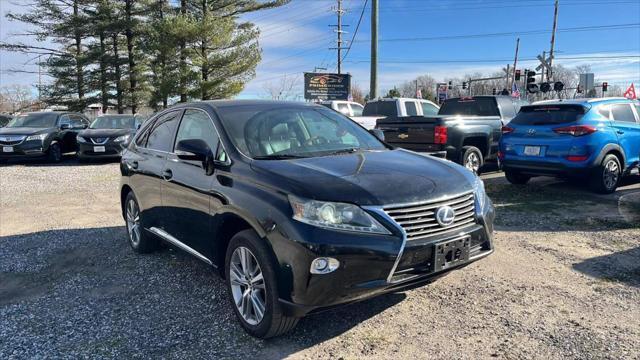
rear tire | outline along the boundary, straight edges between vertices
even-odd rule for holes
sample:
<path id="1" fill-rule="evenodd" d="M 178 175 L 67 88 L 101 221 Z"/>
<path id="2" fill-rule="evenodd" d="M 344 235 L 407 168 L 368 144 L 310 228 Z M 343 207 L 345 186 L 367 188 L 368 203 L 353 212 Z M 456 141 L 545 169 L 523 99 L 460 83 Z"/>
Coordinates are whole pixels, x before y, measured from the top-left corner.
<path id="1" fill-rule="evenodd" d="M 54 143 L 49 146 L 47 157 L 48 161 L 54 163 L 59 163 L 62 159 L 62 154 L 60 146 L 58 143 Z"/>
<path id="2" fill-rule="evenodd" d="M 299 318 L 286 316 L 278 300 L 278 295 L 275 269 L 270 253 L 258 236 L 253 230 L 245 230 L 238 233 L 231 239 L 226 252 L 225 267 L 226 280 L 232 307 L 242 327 L 251 335 L 258 338 L 268 338 L 278 336 L 287 332 L 296 326 Z"/>
<path id="3" fill-rule="evenodd" d="M 505 176 L 506 178 L 511 184 L 522 185 L 526 184 L 531 178 L 531 176 L 522 174 L 518 171 L 510 170 L 505 169 Z"/>
<path id="4" fill-rule="evenodd" d="M 619 159 L 614 154 L 607 154 L 601 162 L 593 171 L 590 181 L 591 188 L 596 192 L 604 194 L 609 194 L 615 192 L 623 173 Z"/>
<path id="5" fill-rule="evenodd" d="M 142 225 L 141 219 L 142 215 L 136 198 L 132 191 L 130 191 L 125 198 L 124 208 L 124 212 L 129 243 L 134 251 L 141 254 L 153 252 L 160 247 L 160 242 L 150 234 L 147 233 Z"/>
<path id="6" fill-rule="evenodd" d="M 481 151 L 477 147 L 471 146 L 464 146 L 461 150 L 460 164 L 477 175 L 480 171 L 480 168 L 483 166 L 484 162 L 483 156 Z"/>

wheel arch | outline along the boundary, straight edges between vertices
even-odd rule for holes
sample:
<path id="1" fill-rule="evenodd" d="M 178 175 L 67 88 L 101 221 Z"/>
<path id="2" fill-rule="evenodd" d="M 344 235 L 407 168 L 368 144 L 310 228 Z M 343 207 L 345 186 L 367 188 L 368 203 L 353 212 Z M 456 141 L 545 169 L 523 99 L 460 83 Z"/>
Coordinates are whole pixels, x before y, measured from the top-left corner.
<path id="1" fill-rule="evenodd" d="M 603 147 L 598 156 L 595 160 L 593 165 L 596 166 L 600 165 L 606 155 L 611 154 L 615 155 L 618 159 L 624 171 L 627 167 L 626 160 L 626 155 L 623 148 L 617 144 L 608 144 Z"/>
<path id="2" fill-rule="evenodd" d="M 126 184 L 121 187 L 120 195 L 121 213 L 123 217 L 124 219 L 125 217 L 125 203 L 127 195 L 131 192 L 133 192 L 132 188 L 128 185 Z"/>
<path id="3" fill-rule="evenodd" d="M 486 134 L 474 134 L 470 135 L 464 137 L 462 141 L 462 146 L 473 146 L 479 149 L 485 159 L 489 154 L 490 149 L 488 137 Z"/>

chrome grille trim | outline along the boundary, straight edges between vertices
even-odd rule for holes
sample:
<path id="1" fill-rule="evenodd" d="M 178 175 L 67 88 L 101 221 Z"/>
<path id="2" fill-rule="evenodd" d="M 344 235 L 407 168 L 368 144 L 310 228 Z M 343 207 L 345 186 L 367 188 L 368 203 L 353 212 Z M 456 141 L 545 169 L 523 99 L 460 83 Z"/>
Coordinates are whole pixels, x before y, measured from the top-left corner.
<path id="1" fill-rule="evenodd" d="M 475 222 L 475 202 L 473 192 L 468 192 L 457 196 L 433 201 L 403 205 L 395 205 L 383 207 L 383 211 L 396 223 L 401 226 L 406 235 L 408 241 L 420 239 L 427 237 L 449 232 L 463 228 Z M 455 216 L 454 221 L 451 225 L 442 227 L 437 221 L 435 217 L 436 209 L 443 206 L 451 206 L 455 211 Z"/>
<path id="2" fill-rule="evenodd" d="M 91 137 L 90 139 L 93 144 L 101 145 L 106 144 L 109 140 L 111 138 L 107 137 Z"/>

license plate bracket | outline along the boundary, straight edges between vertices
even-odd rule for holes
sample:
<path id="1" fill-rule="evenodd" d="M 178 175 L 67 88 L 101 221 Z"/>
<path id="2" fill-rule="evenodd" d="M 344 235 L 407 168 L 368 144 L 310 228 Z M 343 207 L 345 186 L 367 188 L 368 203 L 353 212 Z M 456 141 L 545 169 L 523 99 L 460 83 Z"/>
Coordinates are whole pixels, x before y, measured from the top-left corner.
<path id="1" fill-rule="evenodd" d="M 524 149 L 524 154 L 530 156 L 540 156 L 541 151 L 541 147 L 539 146 L 525 146 Z"/>
<path id="2" fill-rule="evenodd" d="M 437 243 L 434 246 L 434 270 L 437 271 L 443 270 L 460 265 L 469 261 L 470 245 L 470 237 L 466 237 L 458 238 Z"/>

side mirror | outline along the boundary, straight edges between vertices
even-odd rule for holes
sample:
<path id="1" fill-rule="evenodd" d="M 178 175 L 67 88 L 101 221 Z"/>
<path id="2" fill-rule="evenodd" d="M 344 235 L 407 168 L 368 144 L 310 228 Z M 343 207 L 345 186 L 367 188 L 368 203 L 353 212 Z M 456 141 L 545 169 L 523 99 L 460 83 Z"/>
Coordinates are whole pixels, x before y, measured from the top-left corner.
<path id="1" fill-rule="evenodd" d="M 60 125 L 60 129 L 63 130 L 67 130 L 71 129 L 71 125 L 68 123 L 64 123 Z"/>
<path id="2" fill-rule="evenodd" d="M 372 129 L 368 131 L 381 141 L 384 141 L 385 139 L 384 133 L 382 130 L 378 129 Z"/>
<path id="3" fill-rule="evenodd" d="M 212 159 L 212 152 L 206 142 L 200 139 L 186 139 L 178 142 L 175 152 L 178 158 L 185 160 L 196 161 L 200 161 L 204 162 Z"/>

